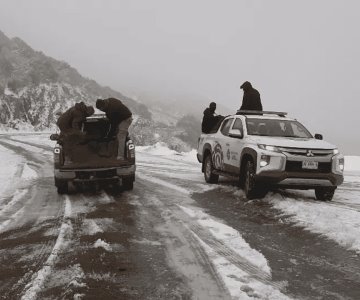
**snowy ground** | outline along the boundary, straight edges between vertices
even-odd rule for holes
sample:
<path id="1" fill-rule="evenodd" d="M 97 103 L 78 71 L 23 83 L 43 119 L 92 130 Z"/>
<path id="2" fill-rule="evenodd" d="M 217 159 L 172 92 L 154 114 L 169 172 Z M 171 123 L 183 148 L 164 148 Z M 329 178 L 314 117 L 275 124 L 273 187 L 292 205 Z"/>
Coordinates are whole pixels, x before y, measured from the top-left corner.
<path id="1" fill-rule="evenodd" d="M 313 239 L 317 236 L 337 244 L 340 250 L 352 257 L 359 263 L 360 245 L 360 157 L 345 157 L 346 174 L 344 184 L 338 189 L 332 202 L 316 202 L 312 191 L 283 191 L 271 193 L 261 200 L 245 201 L 241 190 L 227 180 L 215 185 L 205 184 L 195 152 L 178 153 L 159 143 L 153 146 L 137 147 L 137 189 L 125 197 L 141 217 L 137 223 L 146 233 L 152 228 L 162 238 L 154 239 L 152 231 L 141 238 L 134 236 L 129 240 L 136 245 L 146 245 L 151 248 L 165 246 L 171 268 L 188 279 L 183 284 L 190 287 L 192 297 L 198 299 L 217 299 L 221 298 L 238 299 L 277 299 L 308 298 L 320 293 L 319 299 L 332 295 L 341 299 L 342 291 L 333 292 L 313 286 L 307 291 L 296 288 L 297 283 L 283 274 L 279 265 L 285 262 L 279 262 L 271 254 L 272 249 L 284 247 L 279 244 L 267 244 L 266 240 L 280 227 L 289 231 L 300 230 L 302 234 L 313 233 L 306 238 Z M 98 208 L 120 204 L 110 195 L 102 193 L 87 198 L 82 195 L 74 195 L 59 198 L 64 208 L 58 229 L 48 228 L 43 236 L 55 236 L 54 244 L 42 266 L 30 276 L 21 293 L 23 299 L 37 299 L 39 294 L 44 296 L 45 287 L 56 285 L 56 278 L 66 282 L 66 277 L 71 273 L 74 279 L 71 284 L 76 285 L 74 297 L 86 297 L 86 287 L 96 278 L 111 278 L 111 276 L 86 272 L 80 261 L 65 268 L 59 269 L 62 253 L 74 248 L 85 236 L 89 241 L 85 249 L 93 249 L 111 257 L 125 250 L 123 244 L 111 242 L 108 231 L 121 226 L 120 232 L 126 230 L 126 226 L 120 224 L 111 216 L 96 215 Z M 0 172 L 0 234 L 23 225 L 32 218 L 26 214 L 26 207 L 19 206 L 30 193 L 34 185 L 40 184 L 39 178 L 49 178 L 51 174 L 51 147 L 55 144 L 48 139 L 48 135 L 11 135 L 0 144 L 0 155 L 7 163 L 7 168 Z M 306 270 L 306 262 L 300 263 L 300 253 L 289 260 L 294 272 L 300 264 Z M 34 155 L 34 160 L 30 163 L 25 156 L 17 155 L 17 146 Z M 43 156 L 50 170 L 41 170 L 40 160 Z M 261 213 L 262 217 L 254 222 L 248 211 L 253 215 Z M 259 237 L 254 236 L 253 226 L 258 226 L 258 233 Z M 199 254 L 204 267 L 197 267 Z M 41 220 L 52 217 L 41 215 Z M 233 209 L 241 204 L 242 210 Z M 220 208 L 224 208 L 225 213 L 221 214 Z M 280 236 L 274 236 L 272 243 Z M 176 299 L 172 293 L 169 299 Z M 163 220 L 157 224 L 156 218 Z M 204 268 L 210 271 L 203 274 Z M 225 289 L 214 287 L 219 285 Z"/>

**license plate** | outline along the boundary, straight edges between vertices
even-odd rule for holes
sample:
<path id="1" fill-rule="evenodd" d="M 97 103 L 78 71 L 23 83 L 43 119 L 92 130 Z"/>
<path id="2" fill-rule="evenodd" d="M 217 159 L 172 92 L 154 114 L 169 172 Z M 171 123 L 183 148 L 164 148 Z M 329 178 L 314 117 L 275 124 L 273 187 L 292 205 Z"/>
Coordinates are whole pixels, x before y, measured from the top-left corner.
<path id="1" fill-rule="evenodd" d="M 302 164 L 302 168 L 305 169 L 318 169 L 318 162 L 310 161 L 303 161 Z"/>

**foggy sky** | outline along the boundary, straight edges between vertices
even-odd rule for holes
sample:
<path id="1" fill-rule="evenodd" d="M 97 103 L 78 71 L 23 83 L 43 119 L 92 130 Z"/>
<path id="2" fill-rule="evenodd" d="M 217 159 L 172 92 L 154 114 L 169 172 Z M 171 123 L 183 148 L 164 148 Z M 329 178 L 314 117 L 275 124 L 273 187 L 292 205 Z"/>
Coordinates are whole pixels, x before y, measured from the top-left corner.
<path id="1" fill-rule="evenodd" d="M 240 107 L 242 96 L 239 86 L 248 79 L 261 94 L 264 109 L 286 111 L 304 123 L 312 132 L 322 133 L 326 140 L 338 145 L 345 154 L 360 155 L 359 114 L 360 102 L 360 1 L 304 0 L 299 1 L 283 0 L 262 1 L 250 0 L 219 1 L 203 0 L 128 0 L 65 0 L 60 1 L 50 0 L 0 0 L 0 30 L 11 37 L 18 36 L 27 42 L 31 47 L 57 59 L 66 61 L 79 70 L 82 75 L 92 78 L 104 85 L 108 85 L 129 96 L 147 96 L 180 101 L 185 97 L 219 102 L 235 111 Z"/>

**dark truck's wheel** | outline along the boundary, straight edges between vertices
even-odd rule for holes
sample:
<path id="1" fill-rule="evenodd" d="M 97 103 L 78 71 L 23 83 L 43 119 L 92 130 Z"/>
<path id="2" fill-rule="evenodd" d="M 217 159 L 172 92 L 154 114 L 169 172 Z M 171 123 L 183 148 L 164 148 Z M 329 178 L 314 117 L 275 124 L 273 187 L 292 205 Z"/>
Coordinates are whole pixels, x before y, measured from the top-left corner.
<path id="1" fill-rule="evenodd" d="M 129 190 L 133 190 L 134 177 L 126 177 L 124 178 L 123 178 L 122 182 L 122 186 L 123 190 L 127 191 Z"/>
<path id="2" fill-rule="evenodd" d="M 67 181 L 56 181 L 55 186 L 56 184 L 58 194 L 67 194 L 69 190 L 68 189 L 68 185 Z"/>
<path id="3" fill-rule="evenodd" d="M 244 190 L 246 197 L 250 200 L 256 198 L 264 198 L 267 193 L 267 188 L 264 186 L 260 184 L 255 182 L 255 167 L 254 163 L 250 160 L 249 159 L 246 163 L 245 170 Z"/>
<path id="4" fill-rule="evenodd" d="M 210 154 L 206 156 L 204 162 L 204 177 L 206 182 L 209 183 L 217 183 L 219 178 L 219 175 L 213 173 L 214 170 L 211 156 Z"/>
<path id="5" fill-rule="evenodd" d="M 326 201 L 331 201 L 334 195 L 335 191 L 335 189 L 331 187 L 318 187 L 320 188 L 315 188 L 315 192 L 316 198 L 317 200 Z"/>

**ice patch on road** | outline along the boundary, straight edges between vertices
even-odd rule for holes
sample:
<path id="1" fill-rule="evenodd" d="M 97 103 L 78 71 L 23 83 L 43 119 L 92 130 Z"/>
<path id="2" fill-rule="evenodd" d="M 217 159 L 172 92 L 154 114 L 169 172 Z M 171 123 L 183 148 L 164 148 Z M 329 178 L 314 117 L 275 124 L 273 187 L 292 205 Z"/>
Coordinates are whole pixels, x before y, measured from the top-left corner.
<path id="1" fill-rule="evenodd" d="M 59 287 L 63 286 L 79 288 L 77 287 L 86 287 L 86 284 L 82 281 L 85 279 L 85 275 L 83 270 L 80 265 L 81 264 L 74 264 L 76 265 L 72 265 L 65 269 L 56 270 L 56 272 L 53 272 L 50 277 L 46 284 L 46 287 L 49 288 Z"/>
<path id="2" fill-rule="evenodd" d="M 194 219 L 195 219 L 198 224 L 205 228 L 209 230 L 212 235 L 218 240 L 247 260 L 249 262 L 264 272 L 270 275 L 271 274 L 271 270 L 265 257 L 261 253 L 250 247 L 250 245 L 244 240 L 239 232 L 233 228 L 229 226 L 219 222 L 215 220 L 209 215 L 200 210 L 195 209 L 178 205 L 184 212 Z"/>
<path id="3" fill-rule="evenodd" d="M 358 253 L 360 253 L 360 211 L 346 206 L 337 205 L 337 203 L 328 202 L 305 201 L 301 201 L 301 199 L 295 199 L 284 197 L 271 193 L 264 199 L 273 204 L 274 208 L 281 210 L 287 217 L 288 221 L 303 227 L 315 233 L 320 234 L 338 243 L 348 249 L 354 250 Z M 356 199 L 359 204 L 359 192 Z"/>
<path id="4" fill-rule="evenodd" d="M 136 176 L 143 180 L 149 181 L 156 184 L 161 185 L 170 189 L 172 189 L 184 194 L 189 195 L 190 195 L 190 191 L 189 191 L 186 189 L 179 186 L 175 185 L 163 180 L 145 175 L 141 174 L 136 174 Z"/>
<path id="5" fill-rule="evenodd" d="M 97 248 L 101 247 L 102 248 L 106 250 L 107 251 L 111 252 L 112 250 L 111 246 L 106 242 L 100 239 L 99 239 L 94 243 L 94 247 Z"/>
<path id="6" fill-rule="evenodd" d="M 94 235 L 98 233 L 102 233 L 103 231 L 98 225 L 96 221 L 92 219 L 85 219 L 83 222 L 82 234 L 85 235 Z"/>
<path id="7" fill-rule="evenodd" d="M 27 163 L 25 163 L 23 169 L 21 176 L 22 179 L 29 180 L 36 179 L 38 176 L 35 170 L 30 167 L 29 167 Z"/>
<path id="8" fill-rule="evenodd" d="M 157 241 L 152 241 L 147 239 L 144 239 L 140 240 L 131 240 L 133 243 L 140 244 L 148 245 L 153 246 L 162 246 L 162 243 L 161 243 Z"/>

